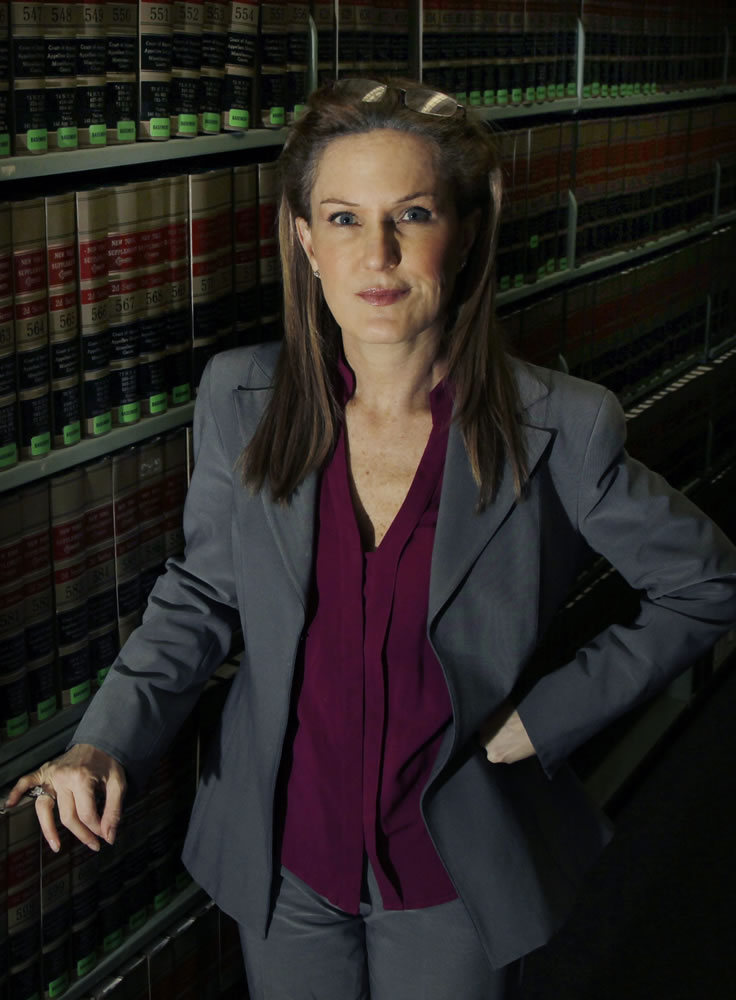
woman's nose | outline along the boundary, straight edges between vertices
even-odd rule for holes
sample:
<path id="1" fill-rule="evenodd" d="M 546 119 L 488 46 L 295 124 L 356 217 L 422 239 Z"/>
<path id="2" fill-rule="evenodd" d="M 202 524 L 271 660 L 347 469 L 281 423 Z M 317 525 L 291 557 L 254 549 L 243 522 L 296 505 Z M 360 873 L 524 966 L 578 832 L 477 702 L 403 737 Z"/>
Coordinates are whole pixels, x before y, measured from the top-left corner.
<path id="1" fill-rule="evenodd" d="M 401 257 L 397 236 L 392 222 L 383 222 L 370 226 L 366 226 L 364 232 L 363 261 L 364 266 L 373 270 L 381 270 L 394 268 L 399 262 Z"/>

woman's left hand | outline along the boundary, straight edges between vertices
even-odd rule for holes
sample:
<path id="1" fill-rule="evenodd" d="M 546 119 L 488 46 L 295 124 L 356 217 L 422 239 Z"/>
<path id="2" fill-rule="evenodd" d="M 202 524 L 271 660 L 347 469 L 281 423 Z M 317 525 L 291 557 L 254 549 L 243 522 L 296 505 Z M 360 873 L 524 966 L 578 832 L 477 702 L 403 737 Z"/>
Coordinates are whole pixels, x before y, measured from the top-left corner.
<path id="1" fill-rule="evenodd" d="M 487 720 L 480 730 L 480 740 L 485 749 L 488 760 L 492 763 L 512 763 L 535 755 L 536 752 L 518 713 L 511 705 L 505 704 Z"/>

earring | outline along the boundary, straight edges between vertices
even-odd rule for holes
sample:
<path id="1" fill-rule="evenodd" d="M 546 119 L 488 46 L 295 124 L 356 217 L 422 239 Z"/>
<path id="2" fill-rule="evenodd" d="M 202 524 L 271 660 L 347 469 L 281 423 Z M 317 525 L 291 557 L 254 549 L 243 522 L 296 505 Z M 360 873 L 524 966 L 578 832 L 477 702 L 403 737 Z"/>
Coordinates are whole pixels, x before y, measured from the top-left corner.
<path id="1" fill-rule="evenodd" d="M 315 278 L 319 281 L 321 277 L 320 272 L 319 270 L 315 270 L 313 273 Z"/>
<path id="2" fill-rule="evenodd" d="M 458 270 L 458 271 L 462 271 L 465 267 L 467 262 L 467 260 L 463 260 L 460 264 Z"/>

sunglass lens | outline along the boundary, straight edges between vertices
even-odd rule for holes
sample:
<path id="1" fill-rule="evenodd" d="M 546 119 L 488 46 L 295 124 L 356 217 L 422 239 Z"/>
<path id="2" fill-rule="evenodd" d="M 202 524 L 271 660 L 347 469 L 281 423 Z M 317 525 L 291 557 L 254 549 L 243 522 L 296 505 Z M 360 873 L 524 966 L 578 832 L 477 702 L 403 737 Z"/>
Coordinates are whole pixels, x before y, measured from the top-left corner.
<path id="1" fill-rule="evenodd" d="M 340 90 L 349 95 L 368 103 L 379 102 L 387 92 L 387 86 L 377 81 L 366 79 L 356 79 L 350 78 L 339 81 Z"/>
<path id="2" fill-rule="evenodd" d="M 458 107 L 457 102 L 452 98 L 445 94 L 425 88 L 414 88 L 405 92 L 405 102 L 407 107 L 416 112 L 438 116 L 447 117 L 454 115 Z"/>

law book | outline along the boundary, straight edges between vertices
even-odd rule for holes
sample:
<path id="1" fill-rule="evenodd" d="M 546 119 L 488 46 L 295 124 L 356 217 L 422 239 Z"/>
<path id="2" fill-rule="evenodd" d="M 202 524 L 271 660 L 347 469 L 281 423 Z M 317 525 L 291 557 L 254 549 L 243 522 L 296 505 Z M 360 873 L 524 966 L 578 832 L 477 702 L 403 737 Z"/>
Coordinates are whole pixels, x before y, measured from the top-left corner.
<path id="1" fill-rule="evenodd" d="M 6 810 L 7 838 L 7 908 L 8 943 L 8 992 L 10 996 L 28 997 L 41 996 L 39 948 L 41 937 L 40 864 L 40 829 L 36 817 L 34 799 L 25 794 L 15 807 Z"/>
<path id="2" fill-rule="evenodd" d="M 409 46 L 410 24 L 410 7 L 409 0 L 397 0 L 393 5 L 393 18 L 394 30 L 392 34 L 392 72 L 406 77 L 410 72 L 410 57 Z"/>
<path id="3" fill-rule="evenodd" d="M 115 566 L 115 547 L 112 488 L 112 460 L 110 455 L 84 465 L 84 521 L 88 631 L 91 671 L 94 686 L 99 687 L 106 677 L 118 651 L 117 636 L 117 612 Z"/>
<path id="4" fill-rule="evenodd" d="M 109 322 L 107 332 L 109 359 L 110 404 L 113 424 L 125 426 L 136 422 L 141 418 L 140 388 L 139 383 L 140 327 L 142 309 L 139 192 L 142 182 L 135 181 L 109 188 L 107 202 L 107 265 Z"/>
<path id="5" fill-rule="evenodd" d="M 711 219 L 715 213 L 716 173 L 714 123 L 714 109 L 710 107 L 695 107 L 690 109 L 690 117 L 688 137 L 687 194 L 686 220 L 689 226 Z"/>
<path id="6" fill-rule="evenodd" d="M 596 226 L 605 205 L 608 147 L 608 120 L 590 119 L 578 122 L 575 174 L 575 194 L 578 206 L 578 223 L 576 245 L 576 262 L 582 262 L 601 255 Z"/>
<path id="7" fill-rule="evenodd" d="M 28 679 L 30 722 L 34 724 L 45 721 L 56 713 L 58 707 L 55 660 L 54 585 L 51 539 L 50 492 L 48 482 L 44 480 L 20 490 L 23 573 L 25 662 Z"/>
<path id="8" fill-rule="evenodd" d="M 541 366 L 554 368 L 558 368 L 564 330 L 564 295 L 559 293 L 547 297 L 527 306 L 522 310 L 518 344 L 523 357 L 530 362 Z"/>
<path id="9" fill-rule="evenodd" d="M 71 0 L 46 0 L 43 4 L 43 16 L 45 51 L 45 73 L 44 82 L 48 145 L 49 151 L 59 151 L 72 150 L 78 147 L 76 95 L 76 76 L 77 54 L 76 27 L 78 5 Z"/>
<path id="10" fill-rule="evenodd" d="M 71 852 L 73 835 L 59 823 L 59 852 L 53 852 L 43 836 L 40 841 L 41 921 L 41 970 L 42 996 L 47 1000 L 61 995 L 67 990 L 71 982 L 70 954 L 71 934 L 70 924 L 71 910 Z"/>
<path id="11" fill-rule="evenodd" d="M 300 113 L 306 104 L 308 84 L 309 48 L 310 43 L 309 26 L 309 2 L 290 2 L 287 6 L 287 106 L 286 120 L 290 125 Z"/>
<path id="12" fill-rule="evenodd" d="M 337 56 L 335 30 L 336 26 L 334 0 L 311 0 L 311 13 L 314 21 L 317 34 L 317 77 L 319 85 L 336 78 L 337 66 Z"/>
<path id="13" fill-rule="evenodd" d="M 45 94 L 45 71 L 46 49 L 44 38 L 44 4 L 39 0 L 10 0 L 10 48 L 12 153 L 17 156 L 33 155 L 46 153 L 48 148 L 48 135 Z"/>
<path id="14" fill-rule="evenodd" d="M 97 437 L 108 432 L 112 425 L 110 386 L 109 288 L 108 273 L 108 240 L 109 194 L 106 188 L 81 189 L 75 193 L 79 287 L 79 310 L 83 403 L 83 437 Z"/>
<path id="15" fill-rule="evenodd" d="M 176 838 L 175 823 L 177 817 L 176 804 L 177 788 L 170 754 L 167 754 L 158 764 L 151 777 L 147 792 L 146 864 L 149 898 L 149 915 L 155 915 L 170 903 L 175 893 L 177 859 L 173 847 Z"/>
<path id="16" fill-rule="evenodd" d="M 257 61 L 258 43 L 259 8 L 258 0 L 231 0 L 227 36 L 225 71 L 223 83 L 221 117 L 222 128 L 227 131 L 244 131 L 255 124 L 256 118 L 254 105 L 255 99 L 254 91 Z"/>
<path id="17" fill-rule="evenodd" d="M 141 590 L 138 533 L 137 499 L 138 461 L 135 448 L 129 448 L 113 454 L 113 517 L 115 540 L 115 570 L 118 617 L 118 639 L 121 649 L 128 637 L 140 622 Z"/>
<path id="18" fill-rule="evenodd" d="M 62 709 L 90 699 L 92 693 L 89 654 L 86 557 L 84 527 L 85 490 L 84 475 L 81 467 L 52 477 L 50 481 L 50 496 L 56 646 Z"/>
<path id="19" fill-rule="evenodd" d="M 166 383 L 166 360 L 167 318 L 169 306 L 169 284 L 167 240 L 168 208 L 168 188 L 166 179 L 156 179 L 138 183 L 137 193 L 140 272 L 139 347 L 139 385 L 142 418 L 165 413 L 169 404 Z"/>
<path id="20" fill-rule="evenodd" d="M 45 197 L 45 216 L 48 298 L 48 315 L 51 389 L 52 442 L 55 449 L 68 447 L 77 443 L 81 437 L 82 404 L 81 395 L 80 331 L 79 325 L 75 198 L 73 192 Z"/>
<path id="21" fill-rule="evenodd" d="M 356 9 L 353 0 L 346 2 L 339 0 L 335 5 L 335 19 L 337 76 L 356 76 L 357 48 L 356 19 Z"/>
<path id="22" fill-rule="evenodd" d="M 354 4 L 355 36 L 355 53 L 354 76 L 370 78 L 374 64 L 374 42 L 377 24 L 377 7 L 369 0 L 355 0 Z"/>
<path id="23" fill-rule="evenodd" d="M 708 347 L 709 356 L 718 355 L 733 337 L 736 326 L 736 305 L 733 301 L 732 287 L 733 283 L 732 264 L 736 250 L 736 228 L 732 227 L 717 229 L 711 237 L 712 248 L 711 313 Z"/>
<path id="24" fill-rule="evenodd" d="M 29 711 L 27 681 L 25 665 L 24 616 L 24 600 L 22 558 L 22 516 L 19 494 L 12 493 L 3 497 L 0 506 L 0 721 L 0 736 L 4 742 L 20 736 L 29 728 Z"/>
<path id="25" fill-rule="evenodd" d="M 9 468 L 17 462 L 19 456 L 17 414 L 17 387 L 15 365 L 15 336 L 13 286 L 12 223 L 9 202 L 0 203 L 0 470 Z"/>
<path id="26" fill-rule="evenodd" d="M 454 95 L 459 103 L 467 104 L 468 96 L 468 46 L 469 10 L 467 6 L 467 0 L 450 0 L 449 7 L 452 20 L 449 29 L 449 33 L 451 48 L 451 64 L 452 74 L 450 86 L 450 93 Z"/>
<path id="27" fill-rule="evenodd" d="M 46 264 L 45 206 L 43 197 L 10 202 L 13 250 L 14 313 L 16 354 L 16 371 L 20 421 L 20 458 L 25 459 L 43 458 L 51 449 L 51 426 L 48 315 L 48 294 Z"/>
<path id="28" fill-rule="evenodd" d="M 574 145 L 576 133 L 576 126 L 574 122 L 564 121 L 560 123 L 560 151 L 558 173 L 557 236 L 557 267 L 559 271 L 567 270 L 570 264 L 569 255 L 571 251 L 571 235 L 569 231 L 570 205 L 570 193 L 573 187 L 572 174 L 574 159 Z"/>
<path id="29" fill-rule="evenodd" d="M 98 962 L 97 929 L 97 909 L 99 892 L 98 883 L 98 856 L 74 837 L 71 847 L 71 860 L 70 929 L 71 933 L 70 950 L 71 980 L 75 981 L 90 973 Z"/>
<path id="30" fill-rule="evenodd" d="M 654 215 L 654 201 L 653 192 L 658 172 L 654 158 L 657 115 L 629 116 L 627 127 L 627 157 L 625 187 L 626 202 L 632 213 L 632 245 L 639 245 L 652 239 Z M 686 194 L 684 190 L 683 206 L 686 200 Z M 685 150 L 685 163 L 687 155 Z"/>
<path id="31" fill-rule="evenodd" d="M 137 931 L 145 924 L 148 918 L 148 886 L 146 874 L 146 840 L 148 816 L 148 796 L 144 794 L 139 796 L 127 807 L 119 829 L 116 845 L 122 856 L 123 891 L 126 902 L 126 932 L 131 933 Z"/>
<path id="32" fill-rule="evenodd" d="M 79 148 L 96 148 L 107 145 L 106 107 L 106 70 L 107 54 L 106 11 L 105 0 L 84 0 L 77 6 L 78 14 L 75 27 L 76 31 L 76 119 Z"/>
<path id="33" fill-rule="evenodd" d="M 99 891 L 97 917 L 98 946 L 100 957 L 108 956 L 121 946 L 125 938 L 126 928 L 127 905 L 123 888 L 123 853 L 117 849 L 117 845 L 111 846 L 101 839 L 98 857 L 98 876 Z"/>
<path id="34" fill-rule="evenodd" d="M 234 228 L 234 272 L 236 311 L 236 336 L 238 344 L 249 344 L 257 342 L 258 336 L 258 186 L 257 166 L 253 164 L 237 165 L 233 170 Z"/>
<path id="35" fill-rule="evenodd" d="M 202 58 L 202 43 L 204 4 L 203 0 L 173 0 L 173 15 L 170 125 L 172 137 L 196 137 L 198 130 L 198 116 L 201 108 L 200 77 Z"/>
<path id="36" fill-rule="evenodd" d="M 269 2 L 269 0 L 260 0 L 258 47 L 258 103 L 259 107 L 258 124 L 262 127 L 280 127 L 286 124 L 286 115 L 288 99 L 287 92 L 288 30 L 288 5 L 283 2 Z"/>
<path id="37" fill-rule="evenodd" d="M 441 61 L 441 25 L 440 21 L 442 5 L 440 0 L 424 0 L 422 7 L 422 80 L 430 88 L 441 89 L 443 84 Z"/>
<path id="38" fill-rule="evenodd" d="M 232 323 L 231 299 L 232 295 L 232 170 L 227 168 L 189 173 L 189 202 L 190 284 L 192 326 L 192 386 L 197 387 L 204 366 L 211 355 L 221 348 L 220 341 L 228 322 Z"/>
<path id="39" fill-rule="evenodd" d="M 165 352 L 166 385 L 169 407 L 188 403 L 192 396 L 191 365 L 191 342 L 192 338 L 190 304 L 188 199 L 187 175 L 180 174 L 165 179 L 167 214 L 166 255 L 166 267 L 168 290 L 168 308 L 166 316 Z"/>
<path id="40" fill-rule="evenodd" d="M 222 130 L 223 90 L 228 41 L 228 31 L 230 19 L 229 0 L 205 0 L 203 7 L 203 16 L 200 73 L 200 105 L 198 113 L 198 131 L 202 134 L 217 134 Z"/>
<path id="41" fill-rule="evenodd" d="M 141 580 L 141 614 L 145 608 L 148 598 L 157 578 L 164 571 L 165 555 L 164 493 L 164 467 L 165 457 L 163 438 L 157 437 L 138 446 L 137 453 L 138 462 L 137 499 L 139 534 L 139 561 Z"/>
<path id="42" fill-rule="evenodd" d="M 573 285 L 567 290 L 563 355 L 570 373 L 580 377 L 586 378 L 590 338 L 593 283 L 587 282 L 580 285 Z"/>
<path id="43" fill-rule="evenodd" d="M 138 0 L 105 0 L 106 57 L 105 110 L 107 134 L 107 144 L 122 144 L 136 141 L 137 128 L 139 44 L 138 29 L 139 8 Z"/>
<path id="44" fill-rule="evenodd" d="M 183 523 L 183 513 L 188 483 L 187 472 L 186 431 L 181 428 L 166 435 L 164 442 L 164 475 L 162 492 L 164 553 L 166 559 L 181 554 L 184 548 Z"/>
<path id="45" fill-rule="evenodd" d="M 390 75 L 392 70 L 394 23 L 394 5 L 388 0 L 375 0 L 374 8 L 372 53 L 373 67 L 369 76 L 381 78 Z"/>
<path id="46" fill-rule="evenodd" d="M 472 107 L 479 107 L 483 105 L 484 77 L 483 22 L 484 6 L 481 0 L 468 0 L 467 19 L 467 94 L 468 104 Z"/>
<path id="47" fill-rule="evenodd" d="M 530 130 L 530 142 L 529 181 L 527 193 L 528 211 L 526 273 L 526 283 L 533 283 L 558 270 L 556 256 L 558 244 L 557 224 L 558 220 L 559 184 L 560 124 L 542 125 Z"/>
<path id="48" fill-rule="evenodd" d="M 550 31 L 549 5 L 539 0 L 524 0 L 524 101 L 529 104 L 541 103 L 554 98 L 554 92 L 548 94 L 548 88 L 554 80 L 554 57 L 549 47 Z"/>
<path id="49" fill-rule="evenodd" d="M 9 156 L 11 152 L 10 85 L 10 31 L 9 22 L 10 0 L 1 0 L 0 5 L 0 159 Z"/>
<path id="50" fill-rule="evenodd" d="M 522 286 L 525 281 L 527 240 L 526 235 L 530 129 L 504 131 L 501 137 L 501 158 L 507 199 L 501 222 L 501 233 L 498 244 L 505 249 L 499 258 L 498 275 L 500 289 L 505 290 Z"/>
<path id="51" fill-rule="evenodd" d="M 281 321 L 282 305 L 281 288 L 281 273 L 277 237 L 278 181 L 277 162 L 258 163 L 258 255 L 260 340 L 276 340 L 280 338 L 282 330 Z"/>
<path id="52" fill-rule="evenodd" d="M 717 104 L 714 108 L 714 154 L 720 170 L 720 180 L 718 192 L 718 202 L 716 214 L 721 215 L 728 213 L 736 206 L 736 102 L 731 101 L 723 104 Z"/>
<path id="53" fill-rule="evenodd" d="M 508 106 L 512 101 L 512 94 L 515 84 L 514 77 L 519 59 L 516 53 L 518 47 L 512 22 L 512 13 L 510 7 L 510 0 L 496 0 L 495 20 L 496 56 L 495 90 L 496 96 L 496 106 Z"/>
<path id="54" fill-rule="evenodd" d="M 8 814 L 4 806 L 0 808 L 0 911 L 7 914 L 7 893 L 8 885 L 7 881 L 8 869 L 7 863 L 8 851 Z M 8 968 L 9 964 L 8 947 L 8 933 L 7 918 L 0 922 L 0 995 L 7 994 Z"/>
<path id="55" fill-rule="evenodd" d="M 170 138 L 173 23 L 173 0 L 139 0 L 138 11 L 139 66 L 138 85 L 138 117 L 137 136 L 139 140 L 166 140 Z"/>
<path id="56" fill-rule="evenodd" d="M 614 390 L 622 384 L 628 359 L 626 340 L 630 334 L 620 326 L 619 304 L 621 296 L 622 275 L 618 272 L 600 278 L 594 283 L 591 318 L 591 333 L 588 366 L 588 377 Z"/>

